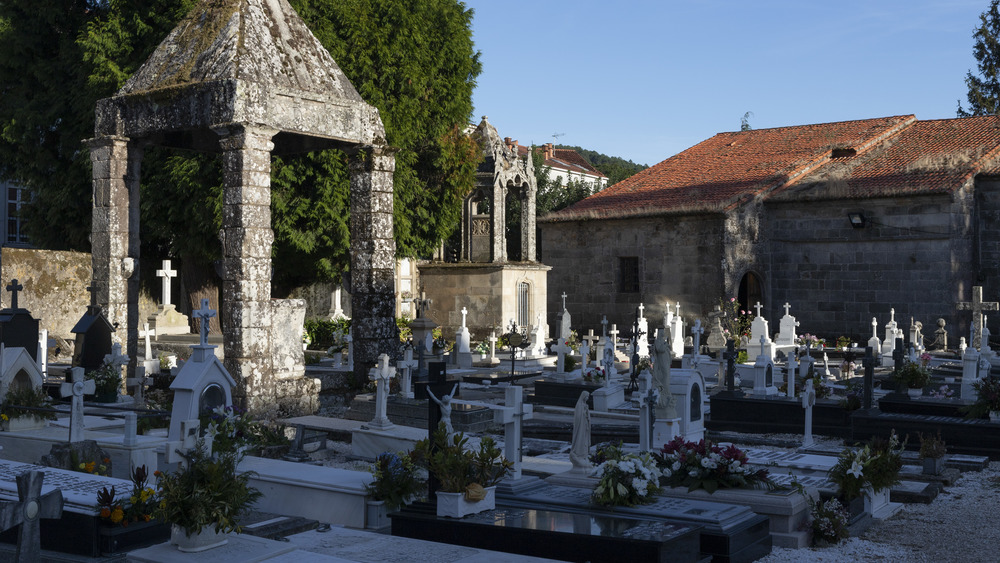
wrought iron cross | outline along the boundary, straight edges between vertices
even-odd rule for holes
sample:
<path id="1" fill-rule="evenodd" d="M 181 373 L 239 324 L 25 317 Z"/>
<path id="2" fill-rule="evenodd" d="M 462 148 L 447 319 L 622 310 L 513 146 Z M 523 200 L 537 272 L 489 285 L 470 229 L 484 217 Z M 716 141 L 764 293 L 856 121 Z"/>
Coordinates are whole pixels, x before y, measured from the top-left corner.
<path id="1" fill-rule="evenodd" d="M 7 291 L 11 292 L 11 309 L 18 309 L 17 292 L 23 290 L 23 285 L 19 284 L 17 278 L 14 278 L 11 283 L 6 286 Z"/>

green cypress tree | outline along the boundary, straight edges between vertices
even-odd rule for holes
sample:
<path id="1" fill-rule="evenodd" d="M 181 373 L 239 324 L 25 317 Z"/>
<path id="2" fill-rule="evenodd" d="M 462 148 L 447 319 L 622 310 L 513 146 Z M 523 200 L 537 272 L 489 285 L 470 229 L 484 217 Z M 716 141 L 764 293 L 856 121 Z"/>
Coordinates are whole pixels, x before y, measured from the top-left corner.
<path id="1" fill-rule="evenodd" d="M 968 88 L 967 98 L 969 105 L 968 110 L 962 107 L 961 101 L 958 102 L 957 116 L 964 117 L 983 115 L 996 115 L 1000 109 L 1000 7 L 1000 0 L 992 0 L 988 9 L 980 15 L 980 24 L 973 33 L 974 43 L 974 55 L 977 61 L 978 76 L 968 70 L 965 81 Z"/>

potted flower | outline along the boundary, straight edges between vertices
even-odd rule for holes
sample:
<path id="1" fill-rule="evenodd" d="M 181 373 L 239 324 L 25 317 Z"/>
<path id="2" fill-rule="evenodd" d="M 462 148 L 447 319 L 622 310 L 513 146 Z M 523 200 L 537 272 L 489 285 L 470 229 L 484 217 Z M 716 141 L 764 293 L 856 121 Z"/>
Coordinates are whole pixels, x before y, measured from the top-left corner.
<path id="1" fill-rule="evenodd" d="M 387 512 L 397 511 L 414 498 L 421 494 L 426 484 L 416 476 L 417 469 L 410 455 L 406 453 L 383 452 L 377 456 L 372 468 L 373 480 L 366 485 L 366 491 L 371 498 L 367 501 L 366 528 L 382 528 L 388 524 Z"/>
<path id="2" fill-rule="evenodd" d="M 169 526 L 154 517 L 159 501 L 159 491 L 149 485 L 149 473 L 145 465 L 136 468 L 131 472 L 132 489 L 130 494 L 117 495 L 114 485 L 109 489 L 105 486 L 97 495 L 99 515 L 102 525 L 98 531 L 101 543 L 101 551 L 107 554 L 128 550 L 143 544 L 154 543 L 164 540 L 169 536 Z"/>
<path id="3" fill-rule="evenodd" d="M 598 448 L 597 458 L 602 460 L 597 468 L 598 483 L 591 496 L 592 502 L 602 506 L 633 506 L 652 502 L 656 494 L 660 489 L 659 482 L 660 472 L 655 458 L 647 452 L 636 454 L 626 454 L 621 450 L 619 441 L 618 445 L 611 444 Z"/>
<path id="4" fill-rule="evenodd" d="M 916 398 L 921 396 L 924 388 L 930 383 L 930 376 L 926 369 L 922 366 L 913 362 L 905 361 L 902 366 L 897 367 L 893 374 L 893 379 L 908 389 L 908 393 L 911 398 Z"/>
<path id="5" fill-rule="evenodd" d="M 923 473 L 929 475 L 940 475 L 944 468 L 947 450 L 946 445 L 941 436 L 940 429 L 936 435 L 930 434 L 925 436 L 921 433 L 918 434 L 920 441 L 920 446 L 919 455 L 922 460 L 923 468 Z"/>
<path id="6" fill-rule="evenodd" d="M 468 440 L 460 431 L 449 437 L 442 422 L 429 442 L 426 438 L 417 443 L 414 449 L 414 461 L 429 471 L 441 483 L 436 495 L 438 515 L 459 518 L 466 515 L 495 508 L 495 486 L 513 467 L 513 463 L 503 458 L 502 453 L 490 437 L 482 437 L 478 452 L 467 448 Z"/>
<path id="7" fill-rule="evenodd" d="M 976 399 L 974 403 L 963 409 L 968 418 L 981 418 L 988 415 L 992 422 L 996 422 L 1000 421 L 1000 379 L 992 376 L 988 376 L 973 383 L 973 387 L 976 392 Z"/>
<path id="8" fill-rule="evenodd" d="M 95 387 L 94 400 L 101 403 L 111 403 L 116 402 L 122 380 L 121 375 L 121 369 L 120 365 L 109 363 L 104 363 L 100 368 L 90 371 L 85 374 L 85 379 L 95 380 Z"/>
<path id="9" fill-rule="evenodd" d="M 2 429 L 10 431 L 24 430 L 44 427 L 47 420 L 56 419 L 55 411 L 34 410 L 51 407 L 51 399 L 44 388 L 16 387 L 11 386 L 4 399 L 2 409 Z"/>
<path id="10" fill-rule="evenodd" d="M 703 439 L 697 443 L 684 441 L 683 437 L 679 436 L 664 446 L 657 456 L 657 462 L 663 476 L 661 482 L 671 487 L 686 486 L 690 492 L 702 488 L 711 494 L 720 488 L 762 488 L 774 489 L 777 487 L 770 478 L 767 469 L 755 469 L 748 465 L 748 460 L 744 452 L 732 445 L 724 448 Z"/>
<path id="11" fill-rule="evenodd" d="M 835 498 L 830 498 L 824 501 L 815 502 L 811 497 L 807 496 L 811 505 L 811 526 L 813 533 L 813 541 L 818 546 L 835 544 L 849 536 L 849 511 Z"/>
<path id="12" fill-rule="evenodd" d="M 892 430 L 889 440 L 874 438 L 869 444 L 857 449 L 846 449 L 839 455 L 837 464 L 829 471 L 829 480 L 838 486 L 838 494 L 846 504 L 864 497 L 866 512 L 873 513 L 872 508 L 888 503 L 889 487 L 900 482 L 899 472 L 902 467 L 902 454 L 905 444 L 901 444 L 896 434 Z"/>
<path id="13" fill-rule="evenodd" d="M 183 455 L 188 461 L 187 466 L 170 473 L 160 473 L 158 482 L 162 497 L 155 516 L 173 524 L 171 539 L 181 552 L 197 552 L 223 545 L 227 542 L 226 535 L 231 531 L 240 532 L 239 520 L 248 512 L 252 504 L 261 496 L 260 492 L 249 485 L 251 472 L 237 473 L 236 469 L 240 458 L 237 452 L 225 452 L 212 455 L 205 452 L 204 440 L 199 440 L 195 448 Z"/>

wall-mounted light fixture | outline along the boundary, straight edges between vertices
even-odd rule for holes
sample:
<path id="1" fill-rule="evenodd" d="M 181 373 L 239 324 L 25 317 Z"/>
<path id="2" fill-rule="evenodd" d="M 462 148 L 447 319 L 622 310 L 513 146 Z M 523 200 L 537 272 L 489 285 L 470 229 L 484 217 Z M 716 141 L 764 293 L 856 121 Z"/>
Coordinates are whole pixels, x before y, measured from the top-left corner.
<path id="1" fill-rule="evenodd" d="M 863 213 L 857 212 L 852 213 L 848 213 L 848 217 L 852 227 L 856 229 L 864 228 L 866 224 L 866 219 Z"/>

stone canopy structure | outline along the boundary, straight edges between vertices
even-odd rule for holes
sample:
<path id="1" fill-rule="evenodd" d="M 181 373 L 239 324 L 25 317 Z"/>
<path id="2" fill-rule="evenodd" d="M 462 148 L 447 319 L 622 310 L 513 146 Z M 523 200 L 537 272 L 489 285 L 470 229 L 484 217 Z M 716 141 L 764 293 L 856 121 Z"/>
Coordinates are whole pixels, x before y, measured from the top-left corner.
<path id="1" fill-rule="evenodd" d="M 490 329 L 506 330 L 513 319 L 521 327 L 533 330 L 540 317 L 544 326 L 548 266 L 538 263 L 536 257 L 535 201 L 537 189 L 532 160 L 529 155 L 520 156 L 516 147 L 502 139 L 496 129 L 485 117 L 470 135 L 480 148 L 483 158 L 477 169 L 476 184 L 464 200 L 460 232 L 461 236 L 457 261 L 446 261 L 440 255 L 437 260 L 420 264 L 419 271 L 424 291 L 434 304 L 431 313 L 449 336 L 461 325 L 461 309 L 468 310 L 468 326 L 478 340 L 486 337 Z M 518 216 L 508 215 L 508 207 Z"/>
<path id="2" fill-rule="evenodd" d="M 97 102 L 95 136 L 89 143 L 93 168 L 93 216 L 92 220 L 93 284 L 110 320 L 127 330 L 127 352 L 134 365 L 138 331 L 139 188 L 143 148 L 153 145 L 220 153 L 223 164 L 223 206 L 221 231 L 224 270 L 222 323 L 226 367 L 238 382 L 237 399 L 249 407 L 291 400 L 288 410 L 309 410 L 309 390 L 314 404 L 316 388 L 274 377 L 272 332 L 298 328 L 273 326 L 270 287 L 272 233 L 270 210 L 270 156 L 339 147 L 350 155 L 352 271 L 356 371 L 367 371 L 379 353 L 393 353 L 394 325 L 393 150 L 388 147 L 378 110 L 365 103 L 321 43 L 315 38 L 286 0 L 206 0 L 194 7 L 115 96 Z"/>

